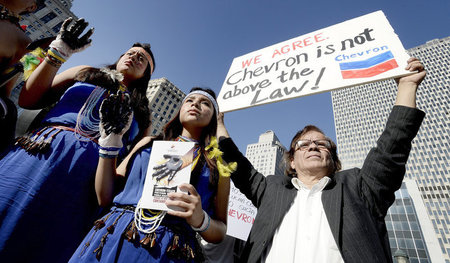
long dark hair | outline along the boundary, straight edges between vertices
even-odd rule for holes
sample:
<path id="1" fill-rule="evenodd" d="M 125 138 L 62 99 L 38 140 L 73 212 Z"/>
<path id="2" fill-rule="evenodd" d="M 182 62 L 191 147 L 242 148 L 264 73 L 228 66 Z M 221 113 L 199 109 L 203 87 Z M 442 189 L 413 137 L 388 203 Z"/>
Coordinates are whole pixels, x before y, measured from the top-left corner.
<path id="1" fill-rule="evenodd" d="M 211 137 L 216 135 L 217 127 L 217 117 L 216 112 L 214 109 L 212 118 L 210 122 L 207 126 L 203 128 L 199 141 L 201 156 L 199 162 L 194 170 L 193 174 L 198 175 L 192 180 L 197 180 L 200 173 L 196 171 L 201 170 L 205 162 L 208 166 L 210 170 L 210 183 L 215 186 L 218 184 L 219 174 L 218 176 L 217 166 L 214 160 L 209 159 L 205 150 L 206 144 L 210 141 Z M 175 117 L 164 127 L 163 140 L 175 140 L 182 133 L 183 127 L 180 121 L 180 109 Z M 216 95 L 214 91 L 208 88 L 193 87 L 190 91 L 191 92 L 198 90 L 206 92 L 216 99 Z"/>
<path id="2" fill-rule="evenodd" d="M 139 132 L 137 139 L 142 137 L 144 132 L 150 125 L 150 113 L 149 102 L 146 93 L 149 81 L 152 73 L 150 68 L 150 64 L 148 64 L 142 77 L 131 82 L 128 87 L 127 87 L 131 94 L 131 105 L 133 109 L 135 118 L 138 124 Z M 120 84 L 116 79 L 112 79 L 105 74 L 98 68 L 87 68 L 79 71 L 77 74 L 75 80 L 89 83 L 103 87 L 114 92 L 119 88 Z M 132 47 L 141 47 L 149 53 L 153 61 L 154 69 L 156 66 L 154 57 L 150 49 L 150 45 L 148 44 L 135 43 Z M 112 69 L 115 70 L 118 62 L 124 54 L 123 53 L 114 64 L 108 65 L 104 68 Z"/>

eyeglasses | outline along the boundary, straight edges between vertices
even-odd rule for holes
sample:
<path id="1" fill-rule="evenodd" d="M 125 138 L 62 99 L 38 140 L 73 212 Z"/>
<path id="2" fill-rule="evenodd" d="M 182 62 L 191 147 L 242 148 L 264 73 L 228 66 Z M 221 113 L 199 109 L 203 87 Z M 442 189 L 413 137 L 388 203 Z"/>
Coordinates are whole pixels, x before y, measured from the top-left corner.
<path id="1" fill-rule="evenodd" d="M 331 148 L 331 143 L 329 140 L 323 139 L 321 140 L 298 140 L 296 143 L 296 150 L 300 150 L 304 151 L 308 149 L 311 144 L 314 143 L 317 147 L 319 149 L 325 149 L 330 150 Z"/>

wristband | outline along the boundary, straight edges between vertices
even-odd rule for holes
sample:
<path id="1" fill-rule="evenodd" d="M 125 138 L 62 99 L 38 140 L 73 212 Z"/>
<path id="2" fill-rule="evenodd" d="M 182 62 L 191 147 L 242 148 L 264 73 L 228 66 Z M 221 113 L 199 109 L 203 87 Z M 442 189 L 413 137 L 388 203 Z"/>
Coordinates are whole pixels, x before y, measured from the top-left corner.
<path id="1" fill-rule="evenodd" d="M 191 226 L 191 228 L 195 231 L 199 233 L 201 233 L 207 230 L 209 227 L 211 219 L 209 215 L 203 210 L 204 216 L 204 218 L 201 226 L 198 228 Z"/>
<path id="2" fill-rule="evenodd" d="M 62 65 L 62 64 L 63 63 L 58 60 L 48 55 L 45 57 L 45 61 L 52 66 L 58 68 Z"/>
<path id="3" fill-rule="evenodd" d="M 52 57 L 60 61 L 62 62 L 60 63 L 63 63 L 67 61 L 67 56 L 65 56 L 62 54 L 56 49 L 52 47 L 47 51 L 47 55 Z"/>
<path id="4" fill-rule="evenodd" d="M 119 153 L 121 148 L 115 147 L 104 147 L 100 145 L 99 148 L 99 154 L 102 154 L 106 156 L 118 156 Z"/>
<path id="5" fill-rule="evenodd" d="M 117 155 L 112 155 L 101 153 L 99 151 L 99 157 L 106 159 L 112 159 L 117 157 Z"/>

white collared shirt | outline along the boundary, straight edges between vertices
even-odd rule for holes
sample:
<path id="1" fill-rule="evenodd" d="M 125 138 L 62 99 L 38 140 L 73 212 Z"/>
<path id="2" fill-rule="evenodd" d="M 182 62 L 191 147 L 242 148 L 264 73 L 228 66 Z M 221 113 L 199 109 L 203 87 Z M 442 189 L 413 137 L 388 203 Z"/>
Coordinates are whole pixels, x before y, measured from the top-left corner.
<path id="1" fill-rule="evenodd" d="M 323 208 L 321 197 L 322 191 L 331 179 L 328 177 L 324 177 L 309 190 L 301 181 L 296 178 L 292 178 L 292 183 L 298 191 L 295 200 L 276 231 L 270 247 L 266 249 L 265 262 L 315 262 L 338 263 L 344 262 L 333 236 Z"/>

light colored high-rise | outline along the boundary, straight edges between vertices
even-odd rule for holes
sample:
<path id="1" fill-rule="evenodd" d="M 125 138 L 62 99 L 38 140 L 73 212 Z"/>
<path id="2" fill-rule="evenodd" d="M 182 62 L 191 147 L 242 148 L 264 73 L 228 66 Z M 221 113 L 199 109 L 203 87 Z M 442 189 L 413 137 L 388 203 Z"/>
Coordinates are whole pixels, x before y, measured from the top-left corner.
<path id="1" fill-rule="evenodd" d="M 181 103 L 186 94 L 179 89 L 173 84 L 165 78 L 158 79 L 154 79 L 149 81 L 147 92 L 147 96 L 149 100 L 150 108 L 152 112 L 152 117 L 151 130 L 152 135 L 157 135 L 161 133 L 164 126 L 167 123 L 173 118 L 181 106 Z"/>
<path id="2" fill-rule="evenodd" d="M 433 233 L 437 239 L 441 254 L 439 258 L 443 258 L 446 263 L 450 263 L 450 199 L 449 195 L 450 187 L 450 109 L 449 105 L 450 97 L 450 37 L 432 40 L 423 45 L 408 50 L 411 56 L 419 58 L 424 64 L 428 74 L 417 92 L 417 107 L 426 112 L 426 117 L 417 136 L 413 142 L 411 152 L 406 169 L 406 178 L 412 179 L 416 181 L 421 197 L 433 226 Z M 361 167 L 362 163 L 370 148 L 374 146 L 376 141 L 383 129 L 394 102 L 397 89 L 394 80 L 388 80 L 356 87 L 344 89 L 332 92 L 333 108 L 339 154 L 344 168 L 355 167 Z"/>
<path id="3" fill-rule="evenodd" d="M 69 17 L 73 17 L 75 19 L 79 19 L 71 10 L 73 0 L 46 0 L 44 5 L 43 5 L 37 10 L 34 13 L 23 15 L 20 24 L 28 26 L 25 32 L 33 41 L 48 37 L 56 36 L 59 31 L 63 21 Z M 20 92 L 24 84 L 21 77 L 20 77 L 11 93 L 10 98 L 16 104 L 18 111 L 18 119 L 16 129 L 16 136 L 23 135 L 34 118 L 38 114 L 39 110 L 24 110 L 23 108 L 19 107 L 17 103 Z"/>
<path id="4" fill-rule="evenodd" d="M 283 156 L 286 151 L 285 147 L 281 143 L 278 138 L 273 131 L 267 131 L 259 136 L 259 140 L 258 143 L 250 144 L 247 146 L 246 153 L 246 158 L 250 161 L 257 171 L 266 176 L 275 174 L 278 175 L 284 175 L 285 165 L 283 160 Z"/>
<path id="5" fill-rule="evenodd" d="M 33 13 L 29 14 L 23 16 L 20 23 L 27 26 L 26 34 L 33 40 L 41 39 L 42 38 L 56 36 L 64 20 L 69 17 L 78 18 L 69 10 L 71 9 L 73 0 L 46 0 L 45 5 L 41 7 Z"/>

